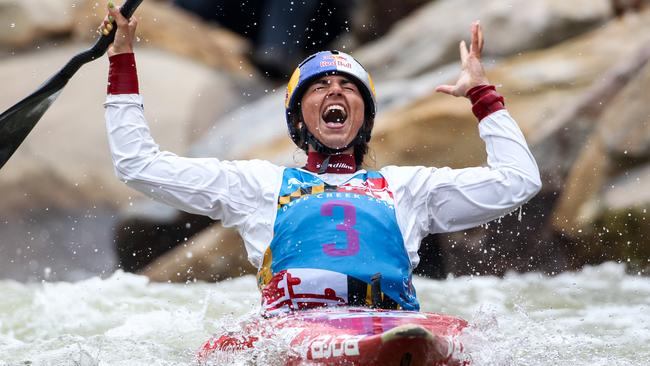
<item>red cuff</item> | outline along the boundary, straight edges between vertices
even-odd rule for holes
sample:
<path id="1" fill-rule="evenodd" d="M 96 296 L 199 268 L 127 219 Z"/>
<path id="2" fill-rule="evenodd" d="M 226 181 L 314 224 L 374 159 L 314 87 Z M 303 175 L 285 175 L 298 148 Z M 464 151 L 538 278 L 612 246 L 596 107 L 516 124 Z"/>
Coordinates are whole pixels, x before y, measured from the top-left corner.
<path id="1" fill-rule="evenodd" d="M 108 79 L 107 94 L 139 94 L 139 87 L 134 53 L 122 53 L 109 57 L 110 66 Z"/>
<path id="2" fill-rule="evenodd" d="M 497 93 L 494 85 L 481 85 L 471 88 L 466 94 L 472 104 L 472 110 L 474 114 L 480 122 L 484 118 L 493 113 L 500 110 L 505 109 L 504 98 L 498 93 Z"/>

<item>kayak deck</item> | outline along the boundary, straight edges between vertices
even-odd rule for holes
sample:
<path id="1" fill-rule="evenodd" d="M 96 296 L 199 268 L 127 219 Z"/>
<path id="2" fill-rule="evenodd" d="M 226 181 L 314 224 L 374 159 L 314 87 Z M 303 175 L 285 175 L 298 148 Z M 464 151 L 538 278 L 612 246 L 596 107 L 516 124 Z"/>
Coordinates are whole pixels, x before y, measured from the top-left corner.
<path id="1" fill-rule="evenodd" d="M 307 364 L 312 365 L 335 365 L 378 366 L 389 365 L 412 366 L 454 366 L 469 365 L 469 360 L 463 353 L 463 349 L 457 337 L 467 325 L 466 321 L 452 316 L 421 312 L 371 309 L 363 308 L 325 308 L 290 313 L 269 318 L 255 318 L 243 323 L 241 331 L 216 334 L 203 344 L 197 355 L 199 363 L 209 363 L 213 360 L 237 360 L 239 356 L 248 355 L 268 340 L 285 346 L 284 365 L 290 366 Z"/>

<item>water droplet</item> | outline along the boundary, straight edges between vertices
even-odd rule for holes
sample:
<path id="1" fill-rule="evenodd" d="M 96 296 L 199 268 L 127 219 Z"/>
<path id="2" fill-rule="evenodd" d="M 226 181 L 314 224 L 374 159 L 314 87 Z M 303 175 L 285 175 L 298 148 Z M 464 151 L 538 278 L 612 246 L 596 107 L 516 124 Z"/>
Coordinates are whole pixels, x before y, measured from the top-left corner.
<path id="1" fill-rule="evenodd" d="M 10 28 L 15 28 L 16 24 L 15 23 L 11 23 L 10 26 Z"/>

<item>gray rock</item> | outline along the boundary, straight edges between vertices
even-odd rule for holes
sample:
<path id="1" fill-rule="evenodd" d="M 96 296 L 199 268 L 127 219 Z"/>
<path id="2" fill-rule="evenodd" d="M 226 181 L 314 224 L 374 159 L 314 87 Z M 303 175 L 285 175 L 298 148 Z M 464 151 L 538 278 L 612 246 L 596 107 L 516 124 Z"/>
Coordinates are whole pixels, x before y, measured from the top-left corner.
<path id="1" fill-rule="evenodd" d="M 470 41 L 469 27 L 472 21 L 480 20 L 484 29 L 486 42 L 484 53 L 485 57 L 496 57 L 510 55 L 527 50 L 544 48 L 596 27 L 608 18 L 611 12 L 608 0 L 583 0 L 575 1 L 553 0 L 519 0 L 507 1 L 439 0 L 421 8 L 405 19 L 397 23 L 389 33 L 377 41 L 363 47 L 355 52 L 356 57 L 374 74 L 376 79 L 408 77 L 419 74 L 458 59 L 458 43 L 462 40 Z"/>

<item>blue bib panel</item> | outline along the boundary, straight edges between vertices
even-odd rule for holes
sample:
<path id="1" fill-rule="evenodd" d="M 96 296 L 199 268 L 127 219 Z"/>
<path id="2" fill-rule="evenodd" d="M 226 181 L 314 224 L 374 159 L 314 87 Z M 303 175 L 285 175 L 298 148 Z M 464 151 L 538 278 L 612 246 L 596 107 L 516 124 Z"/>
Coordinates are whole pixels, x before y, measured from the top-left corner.
<path id="1" fill-rule="evenodd" d="M 419 305 L 411 281 L 411 266 L 396 219 L 393 196 L 383 176 L 377 172 L 361 172 L 341 186 L 327 186 L 318 176 L 296 169 L 285 169 L 280 192 L 273 239 L 270 245 L 270 269 L 273 275 L 279 272 L 295 268 L 324 270 L 345 275 L 369 285 L 373 282 L 379 281 L 381 292 L 406 310 L 419 310 Z"/>

